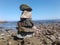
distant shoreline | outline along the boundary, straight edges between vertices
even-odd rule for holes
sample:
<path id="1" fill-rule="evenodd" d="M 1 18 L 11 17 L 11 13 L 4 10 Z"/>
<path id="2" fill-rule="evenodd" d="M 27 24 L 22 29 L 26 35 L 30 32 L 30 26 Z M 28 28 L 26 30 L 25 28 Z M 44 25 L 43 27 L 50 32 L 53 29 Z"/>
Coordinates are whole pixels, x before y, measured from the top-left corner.
<path id="1" fill-rule="evenodd" d="M 8 21 L 0 21 L 0 23 L 6 23 Z"/>

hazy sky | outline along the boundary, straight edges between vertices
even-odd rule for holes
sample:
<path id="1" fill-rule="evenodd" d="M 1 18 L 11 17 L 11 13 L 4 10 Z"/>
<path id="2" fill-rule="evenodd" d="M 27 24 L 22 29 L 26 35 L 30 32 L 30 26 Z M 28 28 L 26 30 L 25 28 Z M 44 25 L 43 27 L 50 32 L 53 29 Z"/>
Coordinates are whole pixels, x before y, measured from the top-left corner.
<path id="1" fill-rule="evenodd" d="M 35 20 L 40 20 L 53 19 L 60 19 L 60 0 L 0 0 L 0 20 L 13 21 L 18 21 L 20 19 L 21 11 L 19 10 L 19 6 L 22 4 L 27 4 L 31 6 L 33 10 L 32 13 L 32 19 Z"/>

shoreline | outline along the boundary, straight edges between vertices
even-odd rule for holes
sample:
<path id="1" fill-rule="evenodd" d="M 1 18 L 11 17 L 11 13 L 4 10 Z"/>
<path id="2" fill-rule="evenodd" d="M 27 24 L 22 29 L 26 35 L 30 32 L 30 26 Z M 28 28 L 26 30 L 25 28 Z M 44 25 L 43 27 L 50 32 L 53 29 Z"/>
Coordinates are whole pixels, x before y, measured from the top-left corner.
<path id="1" fill-rule="evenodd" d="M 46 42 L 46 45 L 49 45 L 50 44 L 53 45 L 52 43 L 54 43 L 54 44 L 59 44 L 60 45 L 60 23 L 51 23 L 51 24 L 45 25 L 45 24 L 39 24 L 39 25 L 37 25 L 37 28 L 42 32 L 39 32 L 36 34 L 37 35 L 27 39 L 24 39 L 24 42 L 26 42 L 26 40 L 30 40 L 30 45 L 33 45 L 31 44 L 33 42 L 33 44 L 36 44 L 37 45 L 37 43 L 36 42 L 38 42 L 38 44 L 42 45 L 42 44 L 45 45 L 45 43 L 44 42 Z M 7 40 L 10 41 L 11 43 L 13 43 L 15 42 L 18 43 L 18 41 L 17 40 L 14 40 L 14 37 L 12 37 L 12 35 L 15 36 L 17 32 L 17 29 L 15 33 L 14 29 L 8 29 L 6 28 L 6 30 L 4 31 L 3 30 L 0 30 L 0 34 L 2 34 L 0 35 L 0 42 L 1 44 L 4 43 L 4 42 L 1 43 L 1 39 L 3 41 L 6 40 L 7 43 Z M 19 42 L 19 44 L 21 44 L 21 42 Z M 28 43 L 29 41 L 27 41 Z M 2 38 L 4 38 L 2 39 Z M 26 44 L 27 45 L 27 43 Z M 1 29 L 1 28 L 0 28 Z M 9 39 L 9 40 L 8 39 Z M 12 40 L 12 41 L 11 41 Z M 54 42 L 55 42 L 55 43 Z M 15 45 L 15 44 L 14 45 Z"/>

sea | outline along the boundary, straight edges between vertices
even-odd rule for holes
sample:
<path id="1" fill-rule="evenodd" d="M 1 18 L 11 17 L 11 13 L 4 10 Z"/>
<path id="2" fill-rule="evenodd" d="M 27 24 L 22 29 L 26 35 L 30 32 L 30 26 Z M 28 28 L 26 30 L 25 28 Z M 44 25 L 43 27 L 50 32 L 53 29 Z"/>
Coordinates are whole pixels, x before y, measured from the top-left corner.
<path id="1" fill-rule="evenodd" d="M 18 27 L 17 24 L 18 21 L 8 21 L 6 22 L 0 23 L 0 30 L 12 29 L 16 30 L 16 27 Z M 33 23 L 36 25 L 42 24 L 45 23 L 43 24 L 55 23 L 60 23 L 60 20 L 36 20 L 38 21 L 34 20 Z"/>

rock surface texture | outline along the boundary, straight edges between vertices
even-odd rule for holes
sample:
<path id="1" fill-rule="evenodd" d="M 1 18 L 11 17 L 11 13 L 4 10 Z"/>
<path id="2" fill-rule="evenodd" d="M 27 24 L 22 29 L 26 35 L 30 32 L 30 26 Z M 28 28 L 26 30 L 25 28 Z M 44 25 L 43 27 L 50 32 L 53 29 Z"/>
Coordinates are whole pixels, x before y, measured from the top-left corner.
<path id="1" fill-rule="evenodd" d="M 0 45 L 60 45 L 60 23 L 56 23 L 52 24 L 47 24 L 49 25 L 41 24 L 36 27 L 40 30 L 40 33 L 37 29 L 36 33 L 35 31 L 35 35 L 31 37 L 23 39 L 20 39 L 14 36 L 18 33 L 16 32 L 15 34 L 15 32 L 10 30 L 7 32 L 8 31 L 1 31 L 0 29 Z M 36 34 L 37 31 L 38 31 L 38 34 Z M 10 33 L 9 32 L 12 32 L 12 34 Z"/>

